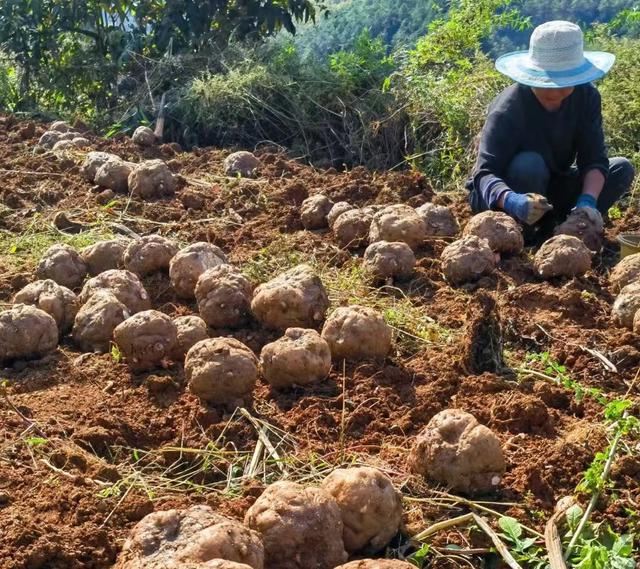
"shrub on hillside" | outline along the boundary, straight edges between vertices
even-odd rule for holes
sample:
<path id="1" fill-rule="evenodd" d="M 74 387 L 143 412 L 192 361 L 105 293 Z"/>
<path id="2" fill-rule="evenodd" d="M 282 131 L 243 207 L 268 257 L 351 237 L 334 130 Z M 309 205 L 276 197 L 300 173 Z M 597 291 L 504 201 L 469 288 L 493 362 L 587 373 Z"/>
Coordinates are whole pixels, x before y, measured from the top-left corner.
<path id="1" fill-rule="evenodd" d="M 383 92 L 382 85 L 393 66 L 380 41 L 373 41 L 366 31 L 358 40 L 352 51 L 333 54 L 329 60 L 303 59 L 292 43 L 276 43 L 245 49 L 242 58 L 237 53 L 223 65 L 225 71 L 202 73 L 173 95 L 174 102 L 168 110 L 174 122 L 189 125 L 186 142 L 251 148 L 267 140 L 287 147 L 297 156 L 327 165 L 364 164 L 376 168 L 390 167 L 401 161 L 406 153 L 405 134 L 406 116 L 399 109 L 393 93 Z"/>

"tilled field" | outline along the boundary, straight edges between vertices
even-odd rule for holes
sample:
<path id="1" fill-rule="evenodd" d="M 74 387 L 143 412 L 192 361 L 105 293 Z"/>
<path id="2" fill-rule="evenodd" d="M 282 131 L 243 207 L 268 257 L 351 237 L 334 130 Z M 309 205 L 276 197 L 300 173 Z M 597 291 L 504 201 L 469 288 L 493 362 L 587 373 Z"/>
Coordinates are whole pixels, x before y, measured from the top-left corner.
<path id="1" fill-rule="evenodd" d="M 290 159 L 271 146 L 256 150 L 263 166 L 255 181 L 224 176 L 225 151 L 201 148 L 186 154 L 169 145 L 140 150 L 128 137 L 106 141 L 90 135 L 91 149 L 112 152 L 130 161 L 161 157 L 180 178 L 175 198 L 148 202 L 96 192 L 78 173 L 84 152 L 34 154 L 33 150 L 45 127 L 4 117 L 0 126 L 0 269 L 0 303 L 9 305 L 14 294 L 34 279 L 34 266 L 44 249 L 59 241 L 80 247 L 113 235 L 160 234 L 174 238 L 182 245 L 204 240 L 219 246 L 255 285 L 301 262 L 313 264 L 323 279 L 333 306 L 360 303 L 380 309 L 394 329 L 394 351 L 384 362 L 336 363 L 328 379 L 308 387 L 278 392 L 259 379 L 251 401 L 237 411 L 204 404 L 187 390 L 181 362 L 151 372 L 134 373 L 114 354 L 83 354 L 67 335 L 56 352 L 40 361 L 17 362 L 1 372 L 4 384 L 0 406 L 0 568 L 111 568 L 131 528 L 149 512 L 202 503 L 239 520 L 268 483 L 283 478 L 314 484 L 337 465 L 368 464 L 385 470 L 404 495 L 404 529 L 386 553 L 401 556 L 411 551 L 406 538 L 438 521 L 467 512 L 469 505 L 410 473 L 406 460 L 414 438 L 437 412 L 453 407 L 469 412 L 499 436 L 508 466 L 495 493 L 480 498 L 488 509 L 512 516 L 541 533 L 559 498 L 572 494 L 594 457 L 608 445 L 599 397 L 576 394 L 576 389 L 596 388 L 604 397 L 638 400 L 639 336 L 611 324 L 612 293 L 607 276 L 617 257 L 616 234 L 639 227 L 636 211 L 629 211 L 606 230 L 605 250 L 585 277 L 544 282 L 534 274 L 529 253 L 501 259 L 496 272 L 472 285 L 452 288 L 441 274 L 440 253 L 450 240 L 433 238 L 418 250 L 415 277 L 392 287 L 373 289 L 364 282 L 360 269 L 362 250 L 351 254 L 337 247 L 329 230 L 307 231 L 301 227 L 299 206 L 305 198 L 321 191 L 335 202 L 346 200 L 356 205 L 405 203 L 415 207 L 431 201 L 451 207 L 463 226 L 470 215 L 463 195 L 434 194 L 425 179 L 415 172 L 319 171 Z M 636 532 L 640 466 L 637 450 L 621 451 L 611 471 L 616 497 L 599 501 L 594 517 L 607 519 L 618 532 Z M 486 566 L 489 541 L 479 534 L 449 529 L 433 536 L 433 567 Z M 154 308 L 172 317 L 198 313 L 196 303 L 177 298 L 165 273 L 157 273 L 143 279 Z M 253 322 L 241 330 L 211 330 L 211 335 L 233 335 L 259 354 L 263 345 L 281 336 Z M 447 557 L 446 544 L 456 544 L 470 553 Z"/>

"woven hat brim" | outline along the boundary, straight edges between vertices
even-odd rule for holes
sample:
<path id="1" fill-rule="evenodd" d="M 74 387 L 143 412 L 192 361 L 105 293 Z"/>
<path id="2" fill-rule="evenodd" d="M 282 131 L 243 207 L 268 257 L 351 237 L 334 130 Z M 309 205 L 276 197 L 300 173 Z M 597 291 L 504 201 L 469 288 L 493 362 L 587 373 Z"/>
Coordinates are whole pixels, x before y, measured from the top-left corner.
<path id="1" fill-rule="evenodd" d="M 615 60 L 615 55 L 607 52 L 593 51 L 584 52 L 585 61 L 583 65 L 573 69 L 550 72 L 537 69 L 531 65 L 528 51 L 517 51 L 503 55 L 497 59 L 495 65 L 497 70 L 517 82 L 531 87 L 550 88 L 558 88 L 569 87 L 591 82 L 601 78 L 609 71 Z"/>

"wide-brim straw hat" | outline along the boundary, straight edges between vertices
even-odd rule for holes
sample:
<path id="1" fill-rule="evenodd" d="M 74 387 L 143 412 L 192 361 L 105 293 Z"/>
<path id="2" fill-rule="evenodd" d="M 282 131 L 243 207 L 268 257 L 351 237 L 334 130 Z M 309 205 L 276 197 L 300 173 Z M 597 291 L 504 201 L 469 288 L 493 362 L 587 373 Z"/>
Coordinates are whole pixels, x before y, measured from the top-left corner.
<path id="1" fill-rule="evenodd" d="M 582 31 L 579 26 L 567 21 L 549 21 L 535 28 L 531 36 L 529 50 L 508 53 L 498 58 L 495 65 L 497 70 L 519 83 L 533 87 L 548 88 L 565 88 L 591 82 L 604 76 L 613 65 L 615 58 L 613 54 L 600 51 L 584 51 Z"/>

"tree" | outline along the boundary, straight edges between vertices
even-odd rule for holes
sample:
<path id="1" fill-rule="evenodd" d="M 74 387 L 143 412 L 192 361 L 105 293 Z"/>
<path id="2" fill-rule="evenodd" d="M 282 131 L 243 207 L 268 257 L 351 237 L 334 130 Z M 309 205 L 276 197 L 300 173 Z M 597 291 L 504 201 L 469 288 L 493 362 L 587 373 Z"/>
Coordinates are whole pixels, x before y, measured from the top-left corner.
<path id="1" fill-rule="evenodd" d="M 75 97 L 75 91 L 93 91 L 103 105 L 114 97 L 114 87 L 132 51 L 152 57 L 158 57 L 168 51 L 172 53 L 194 53 L 212 45 L 223 47 L 232 38 L 263 37 L 283 28 L 293 33 L 297 22 L 314 20 L 317 6 L 310 0 L 127 0 L 115 1 L 93 0 L 6 0 L 0 4 L 0 47 L 18 63 L 21 75 L 20 90 L 22 97 L 44 93 L 49 97 Z"/>

